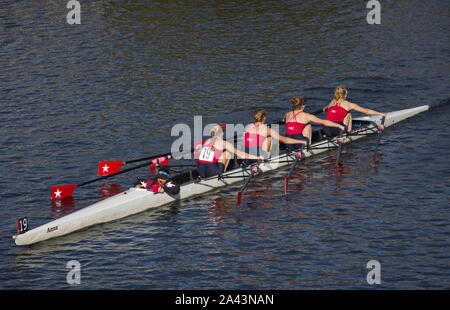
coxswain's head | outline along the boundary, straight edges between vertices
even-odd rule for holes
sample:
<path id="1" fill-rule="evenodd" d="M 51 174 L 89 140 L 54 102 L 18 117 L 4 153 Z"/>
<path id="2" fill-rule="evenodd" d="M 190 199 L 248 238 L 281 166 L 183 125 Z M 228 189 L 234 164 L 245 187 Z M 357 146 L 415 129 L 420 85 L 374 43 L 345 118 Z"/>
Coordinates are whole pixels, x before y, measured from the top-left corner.
<path id="1" fill-rule="evenodd" d="M 335 88 L 334 95 L 334 100 L 338 101 L 343 100 L 345 100 L 347 98 L 347 94 L 348 94 L 347 90 L 345 86 L 338 86 Z"/>
<path id="2" fill-rule="evenodd" d="M 169 179 L 170 181 L 171 176 L 167 170 L 160 168 L 156 174 L 157 181 L 161 184 L 165 184 Z"/>
<path id="3" fill-rule="evenodd" d="M 257 122 L 264 123 L 266 121 L 267 113 L 265 109 L 258 109 L 254 114 L 254 120 Z"/>
<path id="4" fill-rule="evenodd" d="M 292 97 L 291 101 L 294 110 L 301 110 L 303 111 L 305 107 L 306 103 L 306 98 L 303 96 L 297 96 L 293 98 Z"/>

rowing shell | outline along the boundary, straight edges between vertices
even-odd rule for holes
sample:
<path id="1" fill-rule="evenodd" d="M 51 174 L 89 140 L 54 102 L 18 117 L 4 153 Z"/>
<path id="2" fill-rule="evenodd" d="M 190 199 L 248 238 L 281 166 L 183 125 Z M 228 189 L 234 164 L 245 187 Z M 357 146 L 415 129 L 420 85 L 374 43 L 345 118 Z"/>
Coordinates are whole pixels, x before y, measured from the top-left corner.
<path id="1" fill-rule="evenodd" d="M 223 174 L 220 178 L 216 176 L 201 180 L 192 177 L 193 171 L 189 172 L 191 176 L 189 180 L 181 182 L 180 193 L 176 196 L 170 196 L 166 194 L 155 194 L 144 189 L 132 188 L 82 209 L 21 234 L 13 236 L 16 245 L 28 245 L 68 234 L 96 224 L 113 221 L 182 199 L 205 193 L 214 189 L 245 180 L 251 173 L 251 169 L 238 167 Z M 348 143 L 377 132 L 377 126 L 381 121 L 380 116 L 366 116 L 353 119 L 353 129 L 343 143 Z M 386 128 L 429 109 L 428 105 L 388 113 L 385 122 Z M 259 169 L 263 172 L 273 170 L 293 162 L 295 158 L 293 153 L 281 153 L 277 155 L 272 154 L 270 161 L 264 162 L 259 165 Z M 309 157 L 326 151 L 337 146 L 336 139 L 322 139 L 311 145 L 311 149 L 304 152 L 303 157 Z"/>

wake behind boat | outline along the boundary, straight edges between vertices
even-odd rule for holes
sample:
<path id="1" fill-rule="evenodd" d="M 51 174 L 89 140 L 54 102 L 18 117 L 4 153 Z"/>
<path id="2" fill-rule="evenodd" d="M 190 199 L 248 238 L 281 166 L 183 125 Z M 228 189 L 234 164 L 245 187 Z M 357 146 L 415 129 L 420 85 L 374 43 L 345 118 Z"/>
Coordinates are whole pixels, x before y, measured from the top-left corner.
<path id="1" fill-rule="evenodd" d="M 180 186 L 180 192 L 175 196 L 167 194 L 156 194 L 141 188 L 132 188 L 70 214 L 28 231 L 13 236 L 16 245 L 28 245 L 68 234 L 96 224 L 113 221 L 176 201 L 199 195 L 224 186 L 238 182 L 246 181 L 255 174 L 252 166 L 241 167 L 241 158 L 231 161 L 228 171 L 220 175 L 203 179 L 199 178 L 195 168 L 175 175 L 174 179 Z M 337 137 L 330 139 L 324 136 L 322 130 L 313 131 L 312 142 L 309 148 L 303 152 L 303 157 L 310 157 L 332 149 L 340 148 L 341 144 L 352 142 L 367 136 L 379 133 L 378 127 L 382 124 L 381 116 L 364 116 L 352 120 L 353 130 L 344 135 L 345 140 L 339 140 L 343 137 Z M 295 164 L 298 160 L 297 151 L 287 151 L 284 145 L 280 145 L 280 154 L 273 154 L 270 159 L 259 164 L 257 174 L 277 169 L 284 166 Z M 428 110 L 429 106 L 425 105 L 414 108 L 390 112 L 386 116 L 383 126 L 388 127 Z"/>

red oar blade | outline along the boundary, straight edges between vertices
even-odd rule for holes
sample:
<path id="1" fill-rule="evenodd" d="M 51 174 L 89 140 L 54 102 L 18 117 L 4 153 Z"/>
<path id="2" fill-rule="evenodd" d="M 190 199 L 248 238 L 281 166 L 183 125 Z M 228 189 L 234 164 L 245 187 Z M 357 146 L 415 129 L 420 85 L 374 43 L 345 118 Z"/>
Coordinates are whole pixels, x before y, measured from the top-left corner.
<path id="1" fill-rule="evenodd" d="M 100 161 L 98 164 L 98 175 L 101 176 L 109 175 L 115 173 L 119 172 L 124 164 L 124 162 L 122 161 Z"/>
<path id="2" fill-rule="evenodd" d="M 77 185 L 60 185 L 62 186 L 57 186 L 51 187 L 51 192 L 50 190 L 51 196 L 51 200 L 55 200 L 62 199 L 68 197 L 72 197 L 73 195 L 74 190 L 77 188 Z"/>

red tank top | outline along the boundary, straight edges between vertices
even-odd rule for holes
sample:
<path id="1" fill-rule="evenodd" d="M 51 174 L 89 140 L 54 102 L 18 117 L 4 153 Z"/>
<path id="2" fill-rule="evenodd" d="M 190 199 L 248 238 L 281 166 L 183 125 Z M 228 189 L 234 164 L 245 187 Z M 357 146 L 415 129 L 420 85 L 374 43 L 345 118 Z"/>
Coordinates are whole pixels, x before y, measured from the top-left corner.
<path id="1" fill-rule="evenodd" d="M 296 116 L 298 115 L 294 112 L 293 111 L 294 116 L 291 120 L 291 121 L 286 123 L 286 128 L 285 130 L 286 134 L 292 135 L 295 134 L 301 134 L 307 124 L 298 122 L 297 121 Z M 301 110 L 300 113 L 302 112 Z"/>
<path id="2" fill-rule="evenodd" d="M 261 147 L 266 137 L 257 133 L 245 132 L 244 136 L 243 145 L 245 147 Z M 256 125 L 253 126 L 257 127 Z"/>
<path id="3" fill-rule="evenodd" d="M 349 112 L 350 111 L 348 111 L 342 107 L 341 107 L 339 103 L 335 102 L 335 104 L 329 107 L 325 119 L 334 122 L 342 122 Z"/>

